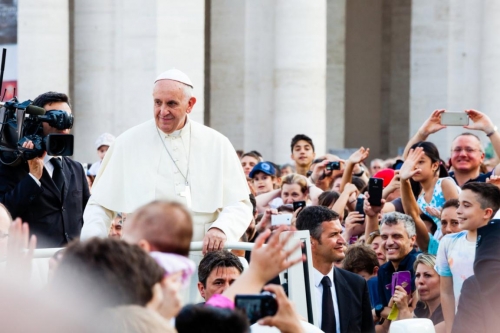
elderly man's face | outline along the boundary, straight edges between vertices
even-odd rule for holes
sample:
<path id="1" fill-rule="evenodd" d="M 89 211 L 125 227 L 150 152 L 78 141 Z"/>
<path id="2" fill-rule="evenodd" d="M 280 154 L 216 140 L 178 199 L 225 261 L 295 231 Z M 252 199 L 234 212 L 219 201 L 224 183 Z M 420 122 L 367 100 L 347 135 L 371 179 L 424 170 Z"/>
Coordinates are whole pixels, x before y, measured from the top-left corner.
<path id="1" fill-rule="evenodd" d="M 161 80 L 156 82 L 153 90 L 154 106 L 154 115 L 156 124 L 159 129 L 166 134 L 170 134 L 183 127 L 186 121 L 186 117 L 191 111 L 196 101 L 195 97 L 187 98 L 184 93 L 184 84 L 171 80 Z"/>

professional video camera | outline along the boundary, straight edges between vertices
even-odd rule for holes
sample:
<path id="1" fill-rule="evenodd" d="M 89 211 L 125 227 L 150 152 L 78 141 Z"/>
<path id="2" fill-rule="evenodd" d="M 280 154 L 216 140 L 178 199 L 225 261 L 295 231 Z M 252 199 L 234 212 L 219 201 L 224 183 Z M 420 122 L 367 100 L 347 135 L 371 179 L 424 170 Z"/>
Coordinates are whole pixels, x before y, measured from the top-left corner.
<path id="1" fill-rule="evenodd" d="M 72 128 L 73 122 L 73 116 L 62 110 L 51 110 L 46 112 L 45 109 L 33 105 L 31 100 L 20 103 L 16 97 L 4 103 L 0 101 L 0 162 L 7 165 L 18 165 L 22 160 L 26 161 L 34 158 L 43 156 L 44 151 L 53 156 L 69 156 L 73 154 L 73 135 L 67 134 L 50 134 L 44 137 L 42 123 L 45 122 L 51 126 L 60 130 Z M 5 65 L 6 49 L 3 49 L 2 61 L 0 71 L 0 95 L 3 81 L 3 74 Z M 23 148 L 22 144 L 30 140 L 35 145 L 33 149 Z"/>

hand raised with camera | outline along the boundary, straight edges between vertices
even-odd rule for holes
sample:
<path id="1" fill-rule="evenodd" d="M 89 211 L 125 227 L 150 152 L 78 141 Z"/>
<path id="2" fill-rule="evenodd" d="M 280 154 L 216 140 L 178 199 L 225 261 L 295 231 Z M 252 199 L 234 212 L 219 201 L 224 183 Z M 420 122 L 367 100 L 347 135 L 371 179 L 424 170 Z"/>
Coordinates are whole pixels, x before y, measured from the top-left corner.
<path id="1" fill-rule="evenodd" d="M 29 171 L 35 178 L 40 179 L 41 179 L 43 172 L 44 165 L 43 158 L 45 157 L 46 153 L 45 151 L 42 157 L 37 157 L 28 161 Z M 32 149 L 34 148 L 34 144 L 30 141 L 25 141 L 22 146 L 23 148 Z"/>
<path id="2" fill-rule="evenodd" d="M 266 286 L 265 285 L 264 290 L 271 292 L 275 294 L 278 307 L 277 313 L 273 316 L 268 316 L 261 319 L 257 322 L 261 325 L 273 326 L 278 328 L 281 332 L 286 333 L 297 333 L 304 332 L 297 313 L 292 302 L 288 299 L 284 291 L 282 286 L 270 284 Z"/>
<path id="3" fill-rule="evenodd" d="M 473 122 L 472 124 L 463 126 L 466 129 L 483 131 L 484 133 L 488 134 L 494 131 L 494 125 L 490 118 L 485 114 L 479 111 L 471 109 L 472 110 L 465 110 L 465 112 Z"/>
<path id="4" fill-rule="evenodd" d="M 417 173 L 421 171 L 421 169 L 415 169 L 418 162 L 425 154 L 422 147 L 418 147 L 415 149 L 411 149 L 399 172 L 400 177 L 401 181 L 405 181 L 411 178 Z"/>
<path id="5" fill-rule="evenodd" d="M 278 211 L 275 209 L 267 209 L 259 223 L 256 226 L 256 230 L 260 233 L 264 231 L 269 228 L 272 224 L 272 215 L 278 215 Z"/>
<path id="6" fill-rule="evenodd" d="M 369 202 L 369 196 L 368 192 L 365 192 L 365 197 L 364 204 L 363 208 L 366 215 L 370 217 L 377 217 L 379 213 L 383 210 L 384 205 L 386 201 L 385 199 L 381 199 L 381 205 L 379 206 L 371 206 Z"/>
<path id="7" fill-rule="evenodd" d="M 418 133 L 424 137 L 426 137 L 430 135 L 431 134 L 435 133 L 444 128 L 447 126 L 441 125 L 441 114 L 445 112 L 444 108 L 439 110 L 435 110 L 427 120 L 423 123 L 418 132 Z"/>

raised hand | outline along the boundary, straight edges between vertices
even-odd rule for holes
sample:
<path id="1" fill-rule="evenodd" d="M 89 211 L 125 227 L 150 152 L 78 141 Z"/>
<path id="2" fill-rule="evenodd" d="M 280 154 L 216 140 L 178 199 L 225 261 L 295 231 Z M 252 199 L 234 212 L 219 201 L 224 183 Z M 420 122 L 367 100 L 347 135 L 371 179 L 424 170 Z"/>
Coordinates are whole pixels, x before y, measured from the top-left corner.
<path id="1" fill-rule="evenodd" d="M 409 153 L 400 170 L 399 171 L 400 178 L 403 182 L 414 176 L 416 173 L 421 171 L 421 169 L 416 169 L 416 166 L 418 162 L 425 154 L 422 147 L 417 147 L 416 149 L 412 149 Z"/>
<path id="2" fill-rule="evenodd" d="M 360 147 L 360 148 L 349 157 L 348 161 L 354 164 L 359 163 L 365 160 L 369 155 L 369 148 Z"/>
<path id="3" fill-rule="evenodd" d="M 366 215 L 370 217 L 376 217 L 383 209 L 384 205 L 386 201 L 385 199 L 381 199 L 381 205 L 379 206 L 371 206 L 368 200 L 370 196 L 369 196 L 368 192 L 365 192 L 365 197 L 364 204 L 363 208 Z"/>
<path id="4" fill-rule="evenodd" d="M 493 175 L 489 177 L 491 178 L 487 178 L 486 183 L 490 183 L 500 188 L 500 176 L 496 175 Z"/>
<path id="5" fill-rule="evenodd" d="M 445 112 L 445 109 L 435 110 L 431 115 L 422 125 L 419 130 L 420 134 L 426 137 L 430 135 L 431 134 L 435 133 L 444 128 L 447 126 L 441 125 L 441 114 Z"/>
<path id="6" fill-rule="evenodd" d="M 473 122 L 472 124 L 463 126 L 464 128 L 472 130 L 479 130 L 484 132 L 488 134 L 494 131 L 494 125 L 490 118 L 485 114 L 479 111 L 471 109 L 472 110 L 465 110 L 465 112 Z"/>

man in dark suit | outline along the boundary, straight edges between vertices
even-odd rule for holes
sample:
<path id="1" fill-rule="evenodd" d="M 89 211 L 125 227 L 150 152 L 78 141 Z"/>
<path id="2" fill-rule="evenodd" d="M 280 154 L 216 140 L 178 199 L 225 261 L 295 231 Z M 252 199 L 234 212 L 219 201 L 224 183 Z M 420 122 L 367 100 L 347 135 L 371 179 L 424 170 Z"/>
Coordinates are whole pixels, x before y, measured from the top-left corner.
<path id="1" fill-rule="evenodd" d="M 37 244 L 39 248 L 56 247 L 61 247 L 73 239 L 79 237 L 83 222 L 83 212 L 90 195 L 85 173 L 81 164 L 72 160 L 68 157 L 50 156 L 44 153 L 44 155 L 27 161 L 22 161 L 18 166 L 8 166 L 0 163 L 0 202 L 6 206 L 13 217 L 19 217 L 29 224 L 30 232 L 38 237 Z M 48 112 L 52 110 L 63 110 L 71 115 L 71 109 L 67 95 L 61 93 L 47 92 L 37 97 L 33 104 L 43 108 Z M 59 130 L 43 121 L 43 136 L 54 133 L 69 134 L 69 129 Z M 24 148 L 33 148 L 31 141 L 23 144 Z"/>
<path id="2" fill-rule="evenodd" d="M 345 240 L 341 237 L 342 230 L 338 214 L 325 207 L 319 206 L 312 206 L 304 209 L 298 216 L 296 224 L 298 230 L 309 230 L 314 271 L 314 282 L 317 299 L 317 314 L 319 318 L 319 327 L 327 333 L 375 332 L 368 290 L 366 281 L 359 275 L 334 267 L 334 263 L 344 258 L 344 252 Z"/>

